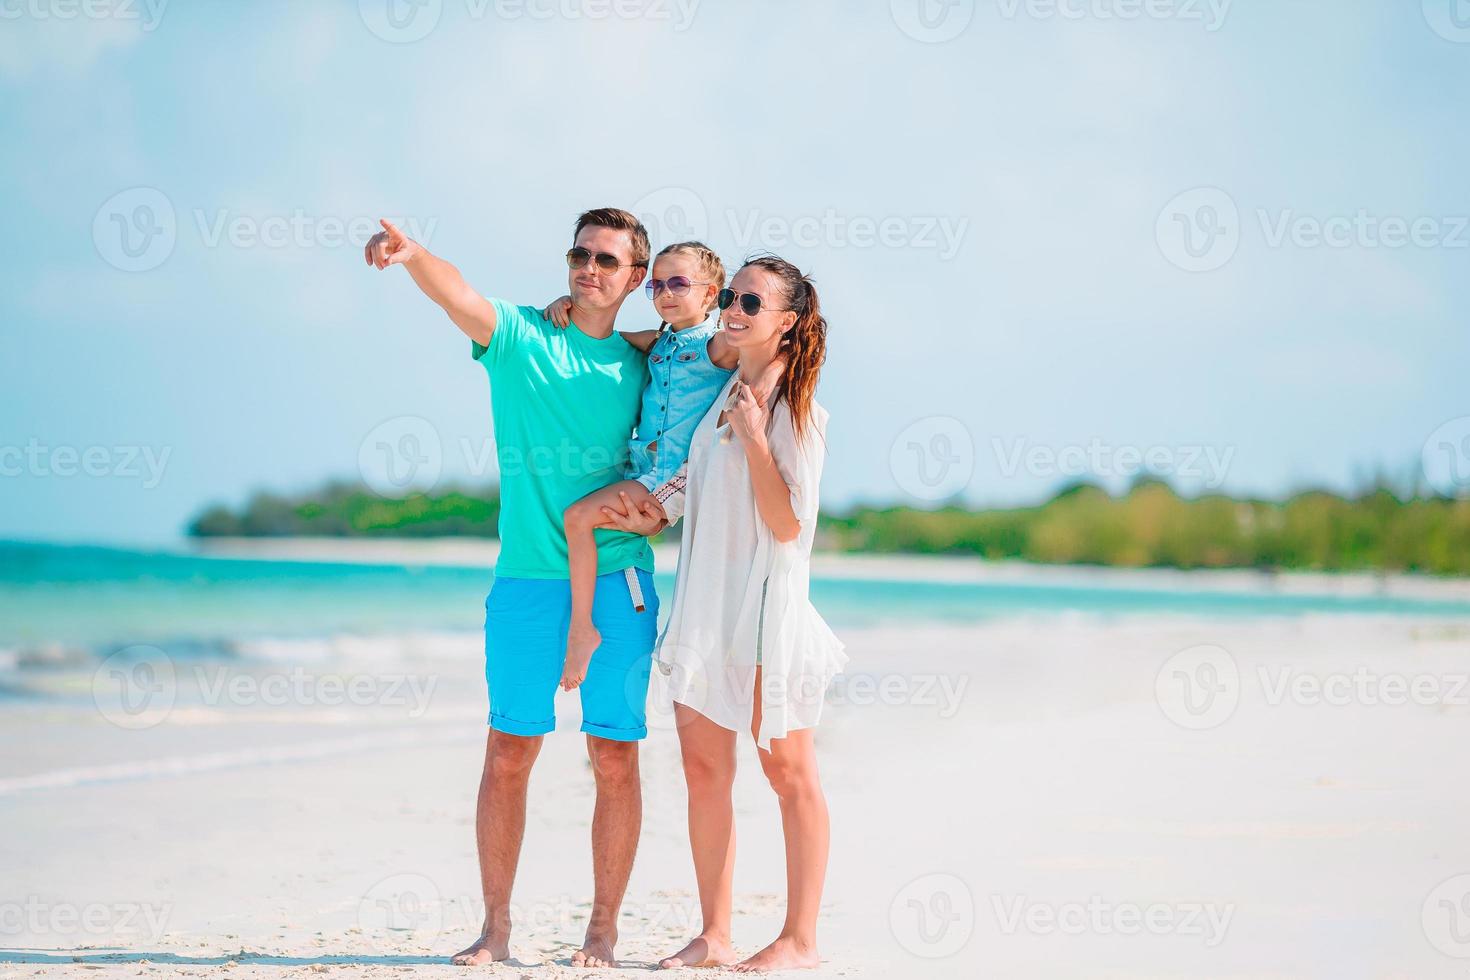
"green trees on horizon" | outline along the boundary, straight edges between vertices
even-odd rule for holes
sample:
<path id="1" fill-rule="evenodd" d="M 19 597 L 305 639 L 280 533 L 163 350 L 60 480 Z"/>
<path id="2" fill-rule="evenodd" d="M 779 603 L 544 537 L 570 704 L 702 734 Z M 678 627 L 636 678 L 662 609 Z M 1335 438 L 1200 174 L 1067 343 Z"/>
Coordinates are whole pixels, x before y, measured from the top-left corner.
<path id="1" fill-rule="evenodd" d="M 500 506 L 497 492 L 479 493 L 453 488 L 434 494 L 413 494 L 400 499 L 384 498 L 365 488 L 345 483 L 331 483 L 318 492 L 291 497 L 263 491 L 255 493 L 238 512 L 221 505 L 210 506 L 190 523 L 189 534 L 196 537 L 242 536 L 253 537 L 307 536 L 384 537 L 495 536 Z"/>
<path id="2" fill-rule="evenodd" d="M 1311 490 L 1280 501 L 1240 499 L 1214 493 L 1186 499 L 1163 481 L 1143 480 L 1118 497 L 1092 484 L 1078 484 L 1035 507 L 977 510 L 955 505 L 929 509 L 859 506 L 820 517 L 818 547 L 855 552 L 972 555 L 986 559 L 1138 567 L 1413 571 L 1444 575 L 1470 575 L 1470 500 L 1400 495 L 1380 486 L 1351 497 Z M 391 500 L 351 484 L 333 483 L 318 492 L 292 496 L 258 492 L 238 512 L 223 506 L 208 507 L 189 526 L 193 536 L 495 537 L 499 508 L 498 492 L 453 488 Z"/>

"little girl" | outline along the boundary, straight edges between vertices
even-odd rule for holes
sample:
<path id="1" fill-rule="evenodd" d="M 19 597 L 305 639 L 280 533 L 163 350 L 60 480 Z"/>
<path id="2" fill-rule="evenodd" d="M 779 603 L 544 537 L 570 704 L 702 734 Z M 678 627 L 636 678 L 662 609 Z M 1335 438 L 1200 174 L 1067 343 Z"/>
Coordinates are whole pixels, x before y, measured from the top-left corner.
<path id="1" fill-rule="evenodd" d="M 605 519 L 602 509 L 625 499 L 636 512 L 651 497 L 676 522 L 681 513 L 685 478 L 682 472 L 693 432 L 738 364 L 738 355 L 710 316 L 725 279 L 724 265 L 714 251 L 698 241 L 667 245 L 655 258 L 645 289 L 662 319 L 659 329 L 622 333 L 623 338 L 647 354 L 650 379 L 644 391 L 637 433 L 629 442 L 630 459 L 624 480 L 603 488 L 570 505 L 564 512 L 572 600 L 562 688 L 569 691 L 581 684 L 601 637 L 591 621 L 597 564 L 594 529 L 617 527 Z M 776 361 L 753 389 L 758 400 L 767 398 L 784 371 L 784 360 Z M 549 305 L 545 313 L 559 329 L 569 325 L 570 299 L 563 296 Z"/>

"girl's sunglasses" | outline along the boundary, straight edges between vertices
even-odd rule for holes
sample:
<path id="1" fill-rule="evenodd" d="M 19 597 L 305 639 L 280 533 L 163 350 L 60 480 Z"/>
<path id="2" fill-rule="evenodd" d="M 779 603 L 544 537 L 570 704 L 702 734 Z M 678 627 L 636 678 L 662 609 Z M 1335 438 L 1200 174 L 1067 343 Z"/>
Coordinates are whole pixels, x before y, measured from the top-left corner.
<path id="1" fill-rule="evenodd" d="M 720 291 L 717 298 L 717 304 L 720 310 L 726 310 L 738 300 L 740 305 L 740 309 L 745 315 L 753 317 L 759 314 L 762 310 L 763 299 L 758 295 L 753 293 L 736 293 L 733 289 L 725 288 Z M 787 312 L 790 310 L 770 310 L 770 312 Z"/>
<path id="2" fill-rule="evenodd" d="M 666 279 L 649 279 L 645 285 L 645 291 L 649 299 L 655 299 L 666 290 L 675 296 L 686 296 L 689 292 L 692 285 L 706 285 L 710 283 L 691 280 L 684 276 L 673 276 Z"/>
<path id="3" fill-rule="evenodd" d="M 616 255 L 604 252 L 594 253 L 583 247 L 573 247 L 566 252 L 566 260 L 569 268 L 575 270 L 582 269 L 591 260 L 595 262 L 599 271 L 610 273 L 623 266 L 632 264 L 621 263 Z"/>

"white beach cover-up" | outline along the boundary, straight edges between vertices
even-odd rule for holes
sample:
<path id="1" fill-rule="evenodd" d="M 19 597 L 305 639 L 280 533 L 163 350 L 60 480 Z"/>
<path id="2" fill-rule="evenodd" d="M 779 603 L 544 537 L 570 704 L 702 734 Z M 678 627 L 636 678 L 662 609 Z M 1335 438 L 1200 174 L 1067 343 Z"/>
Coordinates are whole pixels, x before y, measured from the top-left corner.
<path id="1" fill-rule="evenodd" d="M 770 740 L 818 723 L 827 686 L 848 660 L 844 647 L 809 601 L 810 557 L 816 525 L 828 413 L 813 401 L 806 439 L 798 444 L 789 407 L 783 398 L 773 406 L 768 424 L 768 443 L 778 471 L 791 490 L 791 505 L 801 527 L 796 540 L 778 542 L 758 512 L 744 447 L 729 425 L 715 425 L 740 375 L 734 374 L 694 432 L 688 458 L 683 530 L 672 610 L 657 647 L 656 659 L 675 701 L 734 731 L 749 730 L 753 716 L 755 671 L 758 643 L 762 668 L 761 721 L 756 744 L 769 751 Z"/>

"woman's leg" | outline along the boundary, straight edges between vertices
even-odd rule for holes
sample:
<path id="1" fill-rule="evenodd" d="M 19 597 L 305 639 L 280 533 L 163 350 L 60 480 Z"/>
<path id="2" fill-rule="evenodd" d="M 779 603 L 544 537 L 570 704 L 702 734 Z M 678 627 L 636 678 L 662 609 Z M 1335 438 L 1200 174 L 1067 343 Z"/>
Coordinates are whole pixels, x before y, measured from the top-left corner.
<path id="1" fill-rule="evenodd" d="M 640 507 L 650 493 L 642 484 L 632 480 L 625 480 L 599 489 L 570 505 L 564 512 L 564 527 L 568 545 L 571 598 L 571 611 L 563 676 L 560 683 L 563 690 L 570 690 L 582 684 L 591 657 L 601 642 L 600 634 L 593 625 L 592 612 L 597 573 L 597 551 L 593 529 L 609 526 L 601 509 L 605 506 L 618 505 L 620 492 L 628 494 L 634 507 Z"/>
<path id="2" fill-rule="evenodd" d="M 688 794 L 688 825 L 702 916 L 702 932 L 677 953 L 660 961 L 661 968 L 728 964 L 737 960 L 730 942 L 735 841 L 733 822 L 732 792 L 736 762 L 736 733 L 721 727 L 689 707 L 676 703 L 675 710 Z"/>
<path id="3" fill-rule="evenodd" d="M 830 831 L 828 810 L 818 775 L 813 729 L 799 729 L 771 742 L 771 751 L 758 750 L 763 770 L 779 801 L 785 845 L 788 893 L 786 918 L 778 938 L 758 953 L 736 965 L 735 970 L 754 971 L 815 967 L 821 962 L 816 948 L 816 927 L 828 858 Z M 758 734 L 761 720 L 760 705 L 761 676 L 758 667 L 755 681 L 756 703 L 751 732 Z"/>

